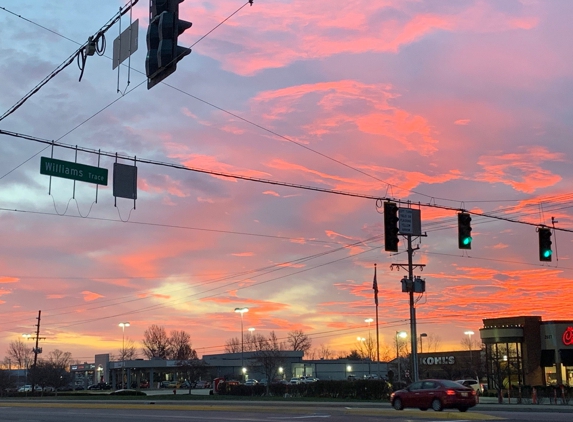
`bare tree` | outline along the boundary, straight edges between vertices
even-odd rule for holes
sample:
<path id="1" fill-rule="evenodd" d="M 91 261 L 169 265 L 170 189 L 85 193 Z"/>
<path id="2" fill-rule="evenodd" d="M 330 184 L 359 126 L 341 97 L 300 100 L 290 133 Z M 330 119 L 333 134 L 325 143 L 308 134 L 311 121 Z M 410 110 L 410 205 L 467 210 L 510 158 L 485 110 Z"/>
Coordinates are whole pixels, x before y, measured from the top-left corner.
<path id="1" fill-rule="evenodd" d="M 30 362 L 33 354 L 32 347 L 25 342 L 18 338 L 17 340 L 10 342 L 8 349 L 6 353 L 11 362 L 12 367 L 16 367 L 22 369 L 26 367 L 26 364 Z"/>
<path id="2" fill-rule="evenodd" d="M 193 359 L 197 359 L 197 354 L 195 350 L 191 347 L 191 342 L 189 334 L 182 330 L 181 331 L 173 330 L 170 334 L 169 342 L 170 350 L 170 359 L 182 361 Z"/>
<path id="3" fill-rule="evenodd" d="M 267 379 L 266 390 L 266 394 L 269 394 L 270 385 L 278 374 L 279 368 L 285 363 L 285 356 L 282 350 L 283 344 L 279 342 L 273 330 L 269 336 L 264 343 L 264 347 L 256 352 L 254 356 L 255 362 L 261 366 Z"/>
<path id="4" fill-rule="evenodd" d="M 392 353 L 391 348 L 389 345 L 385 344 L 381 346 L 380 351 L 380 361 L 385 362 L 392 360 Z"/>
<path id="5" fill-rule="evenodd" d="M 263 347 L 266 340 L 265 336 L 257 333 L 253 334 L 249 332 L 245 334 L 244 339 L 244 351 L 255 351 L 259 350 Z"/>
<path id="6" fill-rule="evenodd" d="M 225 345 L 225 352 L 228 353 L 237 353 L 241 352 L 241 340 L 235 337 L 227 341 Z"/>
<path id="7" fill-rule="evenodd" d="M 318 352 L 318 355 L 319 359 L 330 359 L 334 356 L 334 352 L 327 346 L 329 345 L 322 344 Z"/>
<path id="8" fill-rule="evenodd" d="M 56 349 L 48 353 L 48 362 L 58 368 L 65 370 L 69 368 L 73 361 L 72 356 L 70 352 L 64 352 L 58 349 Z"/>
<path id="9" fill-rule="evenodd" d="M 290 346 L 291 350 L 296 351 L 302 351 L 305 353 L 310 350 L 312 344 L 312 340 L 301 330 L 295 330 L 288 333 L 288 337 L 287 341 Z"/>
<path id="10" fill-rule="evenodd" d="M 441 338 L 437 335 L 432 333 L 430 333 L 427 338 L 424 342 L 424 349 L 428 351 L 429 352 L 437 352 L 439 347 L 440 347 L 441 342 Z"/>
<path id="11" fill-rule="evenodd" d="M 371 337 L 367 338 L 362 338 L 358 343 L 358 351 L 362 358 L 362 359 L 366 359 L 375 360 L 376 356 L 376 345 L 375 340 Z"/>
<path id="12" fill-rule="evenodd" d="M 153 324 L 144 333 L 144 338 L 142 342 L 144 346 L 142 350 L 144 355 L 149 359 L 154 358 L 167 359 L 169 354 L 169 347 L 170 349 L 169 339 L 164 328 L 157 325 Z"/>
<path id="13" fill-rule="evenodd" d="M 460 342 L 464 350 L 476 350 L 480 349 L 480 345 L 478 340 L 474 339 L 472 339 L 471 336 L 467 337 L 462 338 L 461 342 Z"/>
<path id="14" fill-rule="evenodd" d="M 119 355 L 118 360 L 124 361 L 129 360 L 133 360 L 137 358 L 138 354 L 137 349 L 133 340 L 127 338 L 123 343 L 123 348 L 119 350 Z M 110 355 L 110 360 L 116 360 L 114 355 Z"/>

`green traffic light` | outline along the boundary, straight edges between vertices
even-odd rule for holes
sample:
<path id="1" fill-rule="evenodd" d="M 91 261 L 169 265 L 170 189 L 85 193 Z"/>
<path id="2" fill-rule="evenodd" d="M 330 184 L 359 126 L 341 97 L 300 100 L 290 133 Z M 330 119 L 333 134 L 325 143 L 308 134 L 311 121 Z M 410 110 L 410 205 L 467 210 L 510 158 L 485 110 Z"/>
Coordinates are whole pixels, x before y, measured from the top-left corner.
<path id="1" fill-rule="evenodd" d="M 547 250 L 543 252 L 543 256 L 546 258 L 548 258 L 552 255 L 552 251 L 551 250 Z"/>
<path id="2" fill-rule="evenodd" d="M 463 244 L 465 245 L 469 245 L 471 243 L 472 239 L 471 237 L 467 237 L 463 239 Z"/>

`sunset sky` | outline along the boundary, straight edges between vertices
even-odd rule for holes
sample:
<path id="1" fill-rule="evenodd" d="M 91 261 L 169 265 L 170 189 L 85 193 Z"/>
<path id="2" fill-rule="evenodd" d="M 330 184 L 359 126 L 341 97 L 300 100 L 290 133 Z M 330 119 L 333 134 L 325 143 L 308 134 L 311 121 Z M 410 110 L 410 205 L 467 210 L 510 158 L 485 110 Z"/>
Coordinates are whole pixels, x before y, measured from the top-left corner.
<path id="1" fill-rule="evenodd" d="M 150 324 L 188 332 L 199 355 L 224 352 L 225 341 L 240 336 L 241 320 L 234 308 L 247 306 L 243 328 L 285 339 L 289 331 L 301 330 L 312 338 L 313 348 L 327 347 L 336 352 L 355 350 L 357 336 L 368 337 L 366 318 L 376 317 L 372 286 L 375 262 L 378 270 L 380 343 L 392 347 L 396 330 L 409 330 L 408 295 L 401 292 L 400 279 L 407 273 L 389 265 L 408 262 L 404 238 L 397 253 L 385 252 L 382 205 L 386 198 L 421 210 L 423 237 L 414 239 L 414 262 L 426 266 L 414 273 L 426 280 L 426 294 L 417 296 L 418 332 L 440 337 L 442 350 L 460 350 L 465 330 L 479 331 L 483 318 L 538 314 L 545 320 L 573 320 L 571 305 L 573 294 L 573 2 L 568 0 L 438 1 L 408 0 L 276 0 L 247 2 L 226 0 L 184 1 L 179 17 L 194 23 L 180 38 L 180 45 L 192 46 L 192 53 L 179 62 L 175 73 L 151 90 L 146 90 L 145 66 L 148 1 L 140 0 L 133 9 L 132 20 L 139 19 L 139 49 L 118 69 L 112 70 L 113 41 L 121 32 L 117 23 L 106 32 L 106 52 L 87 57 L 82 77 L 75 60 L 0 122 L 0 131 L 138 159 L 138 201 L 112 197 L 113 157 L 100 156 L 100 166 L 109 169 L 109 186 L 97 186 L 40 174 L 40 156 L 75 162 L 75 151 L 14 136 L 0 135 L 0 361 L 12 341 L 34 331 L 40 309 L 43 353 L 59 348 L 82 361 L 91 361 L 96 353 L 118 353 L 123 338 L 119 322 L 130 321 L 124 336 L 138 345 Z M 4 0 L 0 6 L 0 116 L 6 112 L 63 63 L 122 8 L 126 0 Z M 458 250 L 456 212 L 461 209 L 473 212 L 472 250 Z M 553 262 L 539 263 L 536 225 L 551 225 L 554 218 Z M 98 156 L 79 150 L 76 161 L 97 167 Z M 129 13 L 121 21 L 122 32 L 130 24 Z"/>

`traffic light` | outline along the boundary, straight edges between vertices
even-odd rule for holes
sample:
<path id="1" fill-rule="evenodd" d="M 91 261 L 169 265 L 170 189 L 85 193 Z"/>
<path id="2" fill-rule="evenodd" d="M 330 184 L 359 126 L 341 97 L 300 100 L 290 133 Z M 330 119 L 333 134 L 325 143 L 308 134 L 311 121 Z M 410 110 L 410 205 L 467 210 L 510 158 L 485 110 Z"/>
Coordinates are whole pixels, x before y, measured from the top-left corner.
<path id="1" fill-rule="evenodd" d="M 551 247 L 552 243 L 551 238 L 551 230 L 548 228 L 538 227 L 539 243 L 539 261 L 550 262 L 552 261 L 552 251 Z"/>
<path id="2" fill-rule="evenodd" d="M 147 88 L 149 89 L 164 79 L 175 71 L 177 62 L 190 53 L 191 49 L 183 47 L 177 45 L 178 37 L 186 30 L 192 26 L 192 23 L 179 19 L 179 4 L 185 0 L 150 0 L 149 12 L 150 16 L 150 20 L 147 35 L 147 44 L 148 50 L 146 60 L 146 74 L 148 78 Z"/>
<path id="3" fill-rule="evenodd" d="M 471 233 L 472 230 L 471 225 L 471 217 L 469 213 L 460 212 L 462 213 L 458 213 L 458 245 L 459 249 L 471 249 L 471 244 L 472 240 Z"/>
<path id="4" fill-rule="evenodd" d="M 385 251 L 398 252 L 398 244 L 399 240 L 398 235 L 399 230 L 398 227 L 398 207 L 396 203 L 390 202 L 384 202 L 384 229 L 385 247 Z"/>

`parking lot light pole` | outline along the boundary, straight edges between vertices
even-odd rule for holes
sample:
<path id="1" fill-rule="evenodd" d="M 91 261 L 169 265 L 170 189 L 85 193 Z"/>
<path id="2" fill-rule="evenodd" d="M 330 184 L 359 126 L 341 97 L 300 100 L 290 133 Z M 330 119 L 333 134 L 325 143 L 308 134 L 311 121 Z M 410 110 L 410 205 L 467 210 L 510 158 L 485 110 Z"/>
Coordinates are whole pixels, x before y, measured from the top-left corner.
<path id="1" fill-rule="evenodd" d="M 423 343 L 422 339 L 425 337 L 428 337 L 427 333 L 421 333 L 420 336 L 420 352 L 422 355 L 423 351 Z"/>
<path id="2" fill-rule="evenodd" d="M 401 365 L 399 353 L 399 338 L 406 338 L 408 334 L 404 331 L 396 331 L 396 352 L 398 364 L 398 380 L 400 383 L 401 379 Z"/>
<path id="3" fill-rule="evenodd" d="M 124 332 L 125 334 L 125 328 L 130 326 L 130 322 L 122 322 L 118 324 L 122 329 L 122 370 L 121 374 L 122 380 L 121 379 L 122 384 L 122 388 L 124 388 L 125 366 L 125 337 Z"/>
<path id="4" fill-rule="evenodd" d="M 472 348 L 472 335 L 476 334 L 473 331 L 469 330 L 467 331 L 465 331 L 464 334 L 469 336 L 469 340 L 470 358 L 470 371 L 473 370 Z"/>
<path id="5" fill-rule="evenodd" d="M 235 308 L 234 312 L 239 313 L 240 313 L 241 317 L 241 370 L 244 374 L 244 345 L 243 324 L 243 315 L 244 313 L 249 311 L 249 308 L 245 307 L 241 307 L 243 308 Z M 244 375 L 243 376 L 243 382 L 244 380 Z"/>

